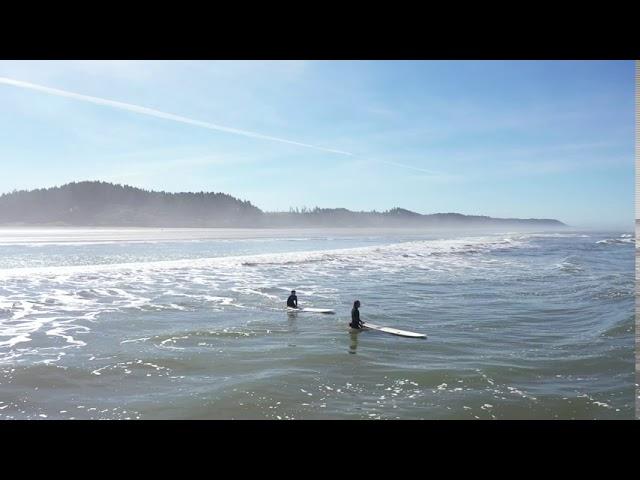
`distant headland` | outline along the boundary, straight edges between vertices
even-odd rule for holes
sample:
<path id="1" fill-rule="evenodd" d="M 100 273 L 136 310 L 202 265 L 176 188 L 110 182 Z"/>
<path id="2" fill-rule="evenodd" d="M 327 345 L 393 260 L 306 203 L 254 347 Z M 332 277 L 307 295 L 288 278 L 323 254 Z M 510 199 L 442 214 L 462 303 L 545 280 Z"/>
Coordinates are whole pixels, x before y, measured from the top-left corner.
<path id="1" fill-rule="evenodd" d="M 557 219 L 535 219 L 497 218 L 449 213 L 422 214 L 399 208 L 395 208 L 382 212 L 358 212 L 340 208 L 291 209 L 287 212 L 265 212 L 252 204 L 224 193 L 202 192 L 187 192 L 175 193 L 151 191 L 129 186 L 97 181 L 71 182 L 58 187 L 18 191 L 0 195 L 0 226 L 85 226 L 136 227 L 221 227 L 254 228 L 345 227 L 414 228 L 482 228 L 501 227 L 556 228 L 568 226 Z"/>

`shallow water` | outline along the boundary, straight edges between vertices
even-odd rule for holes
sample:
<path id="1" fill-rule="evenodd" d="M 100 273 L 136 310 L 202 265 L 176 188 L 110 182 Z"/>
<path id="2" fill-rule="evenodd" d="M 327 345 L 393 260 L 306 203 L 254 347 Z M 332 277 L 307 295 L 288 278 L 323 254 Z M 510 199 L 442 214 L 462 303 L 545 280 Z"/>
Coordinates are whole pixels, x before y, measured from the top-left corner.
<path id="1" fill-rule="evenodd" d="M 634 238 L 629 232 L 593 232 L 470 234 L 349 231 L 126 230 L 4 230 L 0 230 L 0 418 L 99 419 L 128 418 L 388 419 L 629 418 L 634 417 Z M 370 331 L 352 333 L 347 326 L 351 304 L 357 298 L 362 301 L 361 316 L 365 321 L 428 334 L 426 340 L 407 339 Z M 296 288 L 301 305 L 336 309 L 336 315 L 288 313 L 282 307 L 290 289 Z"/>

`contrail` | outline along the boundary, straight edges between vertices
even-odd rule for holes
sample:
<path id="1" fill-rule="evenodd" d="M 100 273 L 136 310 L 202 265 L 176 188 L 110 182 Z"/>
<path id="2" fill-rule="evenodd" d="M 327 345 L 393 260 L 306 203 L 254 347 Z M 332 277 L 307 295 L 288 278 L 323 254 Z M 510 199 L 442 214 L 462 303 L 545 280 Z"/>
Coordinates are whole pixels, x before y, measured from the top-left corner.
<path id="1" fill-rule="evenodd" d="M 279 142 L 347 156 L 358 157 L 356 154 L 348 152 L 299 142 L 271 136 L 197 120 L 141 106 L 77 93 L 4 77 L 0 77 L 0 83 L 13 86 L 42 92 L 54 95 L 111 107 L 119 109 L 200 127 L 254 138 Z M 439 173 L 401 163 L 370 159 L 368 161 L 386 164 L 434 175 Z"/>
<path id="2" fill-rule="evenodd" d="M 342 155 L 353 156 L 352 153 L 299 142 L 252 132 L 219 125 L 213 123 L 200 121 L 177 115 L 172 114 L 141 106 L 76 93 L 3 77 L 0 77 L 0 83 L 33 90 L 40 91 L 45 93 L 111 107 L 146 115 L 165 119 L 205 128 L 254 138 L 267 140 L 290 144 L 314 149 Z"/>
<path id="3" fill-rule="evenodd" d="M 390 161 L 380 160 L 371 160 L 373 161 L 390 165 L 421 172 L 426 173 L 430 175 L 435 176 L 441 175 L 440 173 L 425 169 L 408 165 Z"/>

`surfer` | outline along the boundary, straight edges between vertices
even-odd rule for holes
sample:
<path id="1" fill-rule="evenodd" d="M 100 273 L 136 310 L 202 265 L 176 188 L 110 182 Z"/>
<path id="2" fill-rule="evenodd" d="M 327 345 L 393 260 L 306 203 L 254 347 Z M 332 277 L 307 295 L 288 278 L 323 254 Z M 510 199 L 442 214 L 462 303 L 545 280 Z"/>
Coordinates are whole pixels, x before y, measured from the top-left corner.
<path id="1" fill-rule="evenodd" d="M 350 327 L 356 329 L 361 329 L 364 324 L 365 323 L 360 320 L 359 309 L 359 308 L 361 304 L 359 300 L 355 300 L 351 313 L 351 320 Z"/>
<path id="2" fill-rule="evenodd" d="M 298 302 L 295 290 L 292 290 L 290 295 L 287 300 L 287 307 L 294 308 L 298 308 Z"/>

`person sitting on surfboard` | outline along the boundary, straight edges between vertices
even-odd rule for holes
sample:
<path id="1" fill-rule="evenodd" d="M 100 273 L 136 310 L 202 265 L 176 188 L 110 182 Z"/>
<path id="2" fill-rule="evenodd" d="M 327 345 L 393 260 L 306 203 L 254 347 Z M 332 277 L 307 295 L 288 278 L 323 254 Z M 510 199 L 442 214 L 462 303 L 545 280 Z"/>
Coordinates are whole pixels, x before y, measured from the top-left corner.
<path id="1" fill-rule="evenodd" d="M 294 308 L 298 308 L 298 303 L 297 299 L 296 292 L 295 290 L 292 290 L 290 295 L 287 300 L 287 307 Z"/>
<path id="2" fill-rule="evenodd" d="M 351 313 L 351 321 L 350 326 L 351 328 L 360 329 L 364 324 L 365 323 L 360 320 L 359 309 L 359 308 L 361 304 L 359 300 L 355 300 Z"/>

